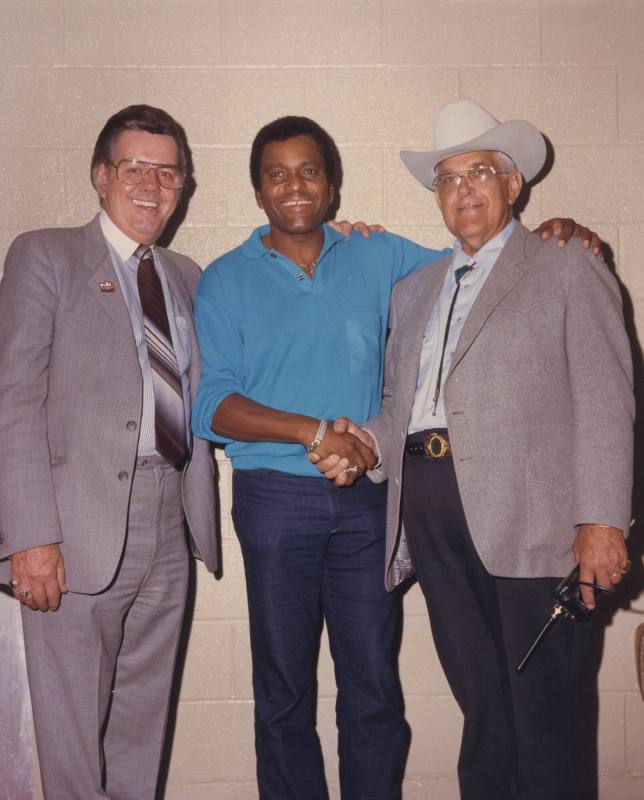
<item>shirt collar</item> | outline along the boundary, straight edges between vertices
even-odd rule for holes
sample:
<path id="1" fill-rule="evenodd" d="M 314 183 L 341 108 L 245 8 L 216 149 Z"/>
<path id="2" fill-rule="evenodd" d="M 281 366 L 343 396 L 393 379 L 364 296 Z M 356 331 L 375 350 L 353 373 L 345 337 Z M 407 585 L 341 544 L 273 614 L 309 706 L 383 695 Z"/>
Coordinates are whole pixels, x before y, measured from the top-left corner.
<path id="1" fill-rule="evenodd" d="M 129 238 L 112 220 L 104 209 L 100 209 L 99 220 L 102 231 L 106 239 L 116 252 L 119 257 L 123 262 L 127 262 L 135 252 L 140 243 Z M 156 245 L 150 245 L 154 252 L 155 246 Z"/>
<path id="2" fill-rule="evenodd" d="M 271 252 L 264 244 L 261 237 L 267 235 L 270 229 L 270 225 L 264 225 L 255 229 L 251 235 L 241 246 L 241 251 L 244 256 L 249 259 L 254 259 L 263 257 L 267 255 Z M 326 225 L 323 225 L 324 236 L 324 240 L 321 252 L 318 261 L 322 259 L 328 250 L 338 242 L 344 240 L 344 235 Z"/>
<path id="3" fill-rule="evenodd" d="M 464 251 L 461 244 L 457 239 L 454 243 L 454 255 L 452 263 L 453 272 L 461 265 L 474 261 L 476 262 L 477 270 L 481 268 L 490 268 L 495 262 L 510 236 L 516 227 L 518 223 L 516 219 L 512 218 L 508 224 L 495 236 L 491 239 L 472 256 L 468 256 Z"/>

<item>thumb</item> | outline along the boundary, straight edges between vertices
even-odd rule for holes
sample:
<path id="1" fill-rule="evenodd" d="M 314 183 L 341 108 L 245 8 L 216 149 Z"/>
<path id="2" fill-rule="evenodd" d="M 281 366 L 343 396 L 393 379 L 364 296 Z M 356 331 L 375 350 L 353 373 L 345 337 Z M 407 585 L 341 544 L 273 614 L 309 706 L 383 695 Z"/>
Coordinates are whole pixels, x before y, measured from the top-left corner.
<path id="1" fill-rule="evenodd" d="M 349 427 L 349 419 L 343 417 L 339 417 L 335 419 L 333 427 L 335 433 L 341 434 L 346 433 Z"/>

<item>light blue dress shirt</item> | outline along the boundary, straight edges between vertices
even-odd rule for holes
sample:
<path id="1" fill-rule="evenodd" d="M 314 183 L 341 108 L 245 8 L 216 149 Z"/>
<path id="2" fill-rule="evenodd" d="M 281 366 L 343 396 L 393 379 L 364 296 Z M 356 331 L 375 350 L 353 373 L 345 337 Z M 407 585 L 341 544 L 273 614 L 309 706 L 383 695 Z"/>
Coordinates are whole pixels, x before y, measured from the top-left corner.
<path id="1" fill-rule="evenodd" d="M 517 224 L 513 218 L 505 228 L 489 241 L 471 257 L 466 254 L 457 240 L 454 244 L 454 255 L 437 300 L 432 309 L 425 328 L 415 397 L 408 432 L 412 433 L 423 430 L 438 428 L 447 428 L 443 389 L 461 332 L 472 307 L 500 253 Z M 455 271 L 461 266 L 472 263 L 476 266 L 461 280 L 461 286 L 453 311 L 443 363 L 440 395 L 434 412 L 434 397 L 449 308 L 456 289 Z"/>
<path id="2" fill-rule="evenodd" d="M 102 209 L 99 219 L 102 231 L 106 239 L 111 259 L 124 297 L 131 321 L 143 380 L 143 406 L 138 447 L 138 456 L 156 455 L 155 418 L 155 401 L 152 375 L 145 338 L 143 318 L 137 282 L 137 275 L 139 260 L 134 254 L 140 243 L 131 240 L 117 227 L 106 212 Z M 156 245 L 151 245 L 155 267 L 160 280 L 167 309 L 172 309 L 172 313 L 167 313 L 172 340 L 181 377 L 186 417 L 186 430 L 190 438 L 190 397 L 188 373 L 191 357 L 190 339 L 187 324 L 180 314 L 170 290 Z"/>

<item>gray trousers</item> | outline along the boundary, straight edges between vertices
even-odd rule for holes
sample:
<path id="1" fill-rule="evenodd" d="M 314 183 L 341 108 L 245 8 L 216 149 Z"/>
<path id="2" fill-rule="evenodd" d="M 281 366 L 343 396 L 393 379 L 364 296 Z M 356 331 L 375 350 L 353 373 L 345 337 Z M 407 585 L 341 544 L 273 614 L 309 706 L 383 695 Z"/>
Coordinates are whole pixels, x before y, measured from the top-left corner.
<path id="1" fill-rule="evenodd" d="M 188 579 L 188 553 L 184 533 L 180 489 L 181 475 L 156 456 L 144 462 L 140 459 L 133 482 L 125 550 L 115 579 L 108 589 L 97 595 L 66 594 L 57 611 L 44 613 L 22 608 L 27 666 L 45 800 L 91 800 L 108 797 L 112 800 L 154 800 L 176 653 L 185 607 Z"/>

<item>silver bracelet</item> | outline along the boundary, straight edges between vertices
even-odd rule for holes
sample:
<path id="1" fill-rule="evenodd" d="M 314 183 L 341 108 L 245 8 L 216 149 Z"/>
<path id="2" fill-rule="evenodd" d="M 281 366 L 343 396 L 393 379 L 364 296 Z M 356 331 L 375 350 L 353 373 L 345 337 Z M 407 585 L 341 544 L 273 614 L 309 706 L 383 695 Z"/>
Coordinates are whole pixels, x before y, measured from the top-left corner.
<path id="1" fill-rule="evenodd" d="M 312 453 L 320 444 L 324 436 L 328 424 L 326 419 L 321 419 L 319 422 L 319 426 L 312 442 L 305 448 L 307 453 Z"/>

